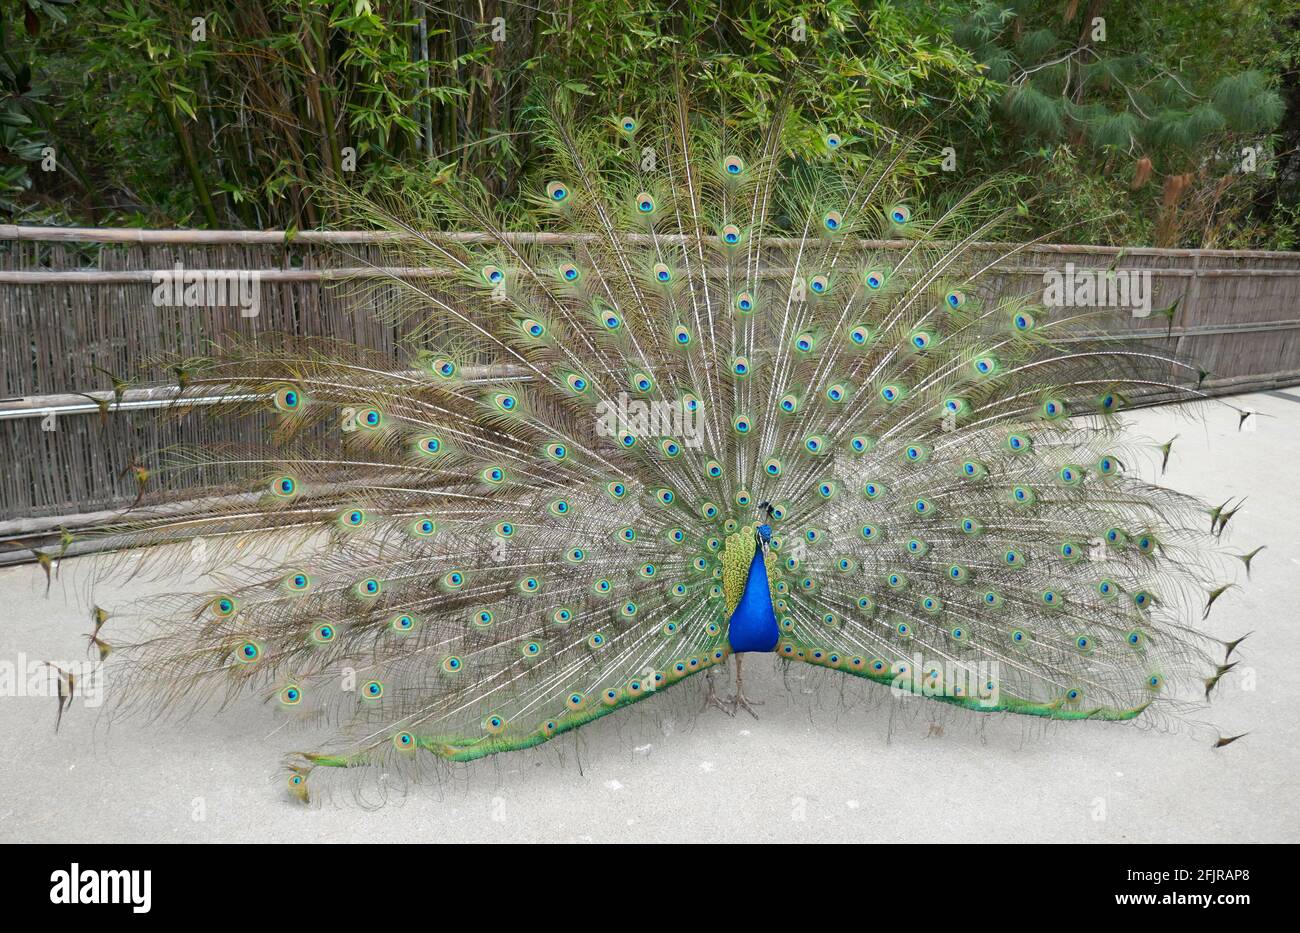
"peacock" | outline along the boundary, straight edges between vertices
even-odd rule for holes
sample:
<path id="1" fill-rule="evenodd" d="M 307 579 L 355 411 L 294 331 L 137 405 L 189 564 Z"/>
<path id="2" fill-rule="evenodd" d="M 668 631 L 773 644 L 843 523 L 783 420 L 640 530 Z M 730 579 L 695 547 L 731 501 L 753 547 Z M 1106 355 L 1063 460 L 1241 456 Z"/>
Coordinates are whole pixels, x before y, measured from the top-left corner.
<path id="1" fill-rule="evenodd" d="M 1032 208 L 992 178 L 959 197 L 926 198 L 924 133 L 855 138 L 784 107 L 755 124 L 681 103 L 653 116 L 582 117 L 559 95 L 538 107 L 532 140 L 543 153 L 523 210 L 510 210 L 480 183 L 450 174 L 351 206 L 390 235 L 386 258 L 354 282 L 363 311 L 408 325 L 410 340 L 396 353 L 301 337 L 228 340 L 183 365 L 177 412 L 202 395 L 208 417 L 249 419 L 265 429 L 241 448 L 173 450 L 160 468 L 183 478 L 218 468 L 237 473 L 242 491 L 199 514 L 122 516 L 105 574 L 143 565 L 165 577 L 199 556 L 212 584 L 97 610 L 96 641 L 105 652 L 118 615 L 134 617 L 134 643 L 112 646 L 121 707 L 160 716 L 252 693 L 294 720 L 330 726 L 319 749 L 285 752 L 287 790 L 303 801 L 337 768 L 412 773 L 541 745 L 695 679 L 700 713 L 759 715 L 742 677 L 749 655 L 767 655 L 970 710 L 1066 721 L 1178 718 L 1229 669 L 1232 649 L 1199 627 L 1233 563 L 1203 502 L 1142 479 L 1152 445 L 1127 433 L 1121 411 L 1134 405 L 1204 399 L 1206 372 L 1149 341 L 1122 340 L 1111 309 L 1049 307 L 1000 273 L 1024 245 L 993 242 Z"/>

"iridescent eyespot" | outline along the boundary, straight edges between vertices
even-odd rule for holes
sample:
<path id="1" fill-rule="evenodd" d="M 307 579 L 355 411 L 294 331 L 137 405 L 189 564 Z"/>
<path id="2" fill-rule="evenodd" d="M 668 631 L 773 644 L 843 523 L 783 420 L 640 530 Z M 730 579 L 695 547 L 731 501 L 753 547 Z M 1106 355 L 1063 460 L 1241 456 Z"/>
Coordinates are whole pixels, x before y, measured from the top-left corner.
<path id="1" fill-rule="evenodd" d="M 443 671 L 450 674 L 459 673 L 463 667 L 463 662 L 461 658 L 456 656 L 450 656 L 443 659 L 441 666 Z"/>
<path id="2" fill-rule="evenodd" d="M 569 190 L 562 182 L 556 181 L 550 181 L 546 187 L 546 192 L 551 201 L 558 203 L 565 201 L 569 196 Z"/>
<path id="3" fill-rule="evenodd" d="M 509 413 L 514 411 L 519 405 L 517 397 L 509 393 L 498 393 L 493 396 L 493 403 L 496 408 L 503 412 Z"/>
<path id="4" fill-rule="evenodd" d="M 487 717 L 484 721 L 484 730 L 490 734 L 498 734 L 504 730 L 507 724 L 506 720 L 500 715 L 493 714 Z"/>
<path id="5" fill-rule="evenodd" d="M 534 319 L 524 319 L 520 325 L 524 332 L 531 338 L 538 339 L 542 338 L 546 332 L 545 326 L 540 322 Z"/>
<path id="6" fill-rule="evenodd" d="M 237 608 L 237 602 L 232 596 L 221 595 L 213 599 L 210 604 L 213 614 L 220 618 L 227 618 L 234 614 Z"/>
<path id="7" fill-rule="evenodd" d="M 521 592 L 530 594 L 536 592 L 540 589 L 541 583 L 539 579 L 532 576 L 523 578 L 519 582 L 518 587 Z"/>
<path id="8" fill-rule="evenodd" d="M 363 509 L 352 509 L 344 512 L 339 516 L 339 521 L 343 526 L 353 528 L 358 528 L 365 525 L 367 516 Z"/>
<path id="9" fill-rule="evenodd" d="M 1022 332 L 1026 332 L 1032 330 L 1035 325 L 1035 320 L 1033 316 L 1027 312 L 1019 312 L 1012 316 L 1012 324 L 1015 330 Z"/>
<path id="10" fill-rule="evenodd" d="M 864 281 L 867 288 L 873 291 L 878 290 L 884 286 L 887 276 L 883 270 L 871 270 L 866 273 L 864 277 Z"/>
<path id="11" fill-rule="evenodd" d="M 1065 403 L 1055 399 L 1048 399 L 1043 402 L 1041 410 L 1044 417 L 1050 419 L 1056 419 L 1062 417 L 1066 412 Z"/>
<path id="12" fill-rule="evenodd" d="M 536 641 L 529 641 L 521 646 L 521 652 L 525 658 L 535 658 L 541 655 L 542 649 L 541 643 Z"/>
<path id="13" fill-rule="evenodd" d="M 741 231 L 739 227 L 733 224 L 728 224 L 723 227 L 720 234 L 722 241 L 728 245 L 734 245 L 739 243 L 742 237 Z"/>
<path id="14" fill-rule="evenodd" d="M 545 448 L 545 453 L 551 459 L 557 461 L 561 461 L 567 458 L 568 454 L 568 450 L 567 446 L 561 443 L 550 443 Z"/>
<path id="15" fill-rule="evenodd" d="M 282 412 L 290 412 L 299 410 L 302 405 L 302 393 L 294 386 L 284 386 L 277 390 L 274 397 L 274 406 Z"/>
<path id="16" fill-rule="evenodd" d="M 574 263 L 565 263 L 559 267 L 560 276 L 565 282 L 572 283 L 577 282 L 580 278 L 581 274 L 579 269 Z"/>
<path id="17" fill-rule="evenodd" d="M 746 434 L 750 431 L 751 425 L 747 416 L 742 415 L 738 415 L 733 418 L 732 423 L 733 430 L 739 434 Z"/>
<path id="18" fill-rule="evenodd" d="M 393 743 L 396 748 L 402 751 L 409 751 L 416 747 L 416 738 L 409 732 L 403 731 L 394 735 L 393 739 Z"/>
<path id="19" fill-rule="evenodd" d="M 312 639 L 318 643 L 325 644 L 333 641 L 336 636 L 336 630 L 330 623 L 321 623 L 316 626 L 312 633 Z"/>
<path id="20" fill-rule="evenodd" d="M 652 274 L 656 281 L 664 284 L 668 283 L 672 280 L 673 276 L 671 269 L 665 263 L 657 263 L 652 268 Z"/>
<path id="21" fill-rule="evenodd" d="M 480 477 L 487 483 L 491 485 L 500 485 L 504 480 L 506 475 L 504 470 L 499 467 L 490 467 L 485 469 L 480 473 Z"/>
<path id="22" fill-rule="evenodd" d="M 838 212 L 834 211 L 828 211 L 823 217 L 823 225 L 825 229 L 831 232 L 835 232 L 839 231 L 843 223 L 842 215 Z"/>
<path id="23" fill-rule="evenodd" d="M 382 591 L 382 585 L 377 579 L 371 578 L 362 581 L 356 585 L 356 591 L 358 595 L 367 598 L 376 596 Z"/>
<path id="24" fill-rule="evenodd" d="M 641 393 L 649 393 L 654 387 L 654 379 L 645 373 L 635 373 L 632 378 L 632 384 L 636 390 Z"/>
<path id="25" fill-rule="evenodd" d="M 744 377 L 750 374 L 750 363 L 747 357 L 742 356 L 738 356 L 733 359 L 732 366 L 732 373 L 738 377 Z"/>
<path id="26" fill-rule="evenodd" d="M 1032 488 L 1020 485 L 1013 487 L 1011 494 L 1011 499 L 1014 505 L 1032 505 L 1036 500 L 1036 496 Z"/>
<path id="27" fill-rule="evenodd" d="M 383 414 L 377 409 L 370 408 L 361 412 L 357 420 L 359 426 L 368 429 L 374 429 L 380 427 L 383 422 Z"/>
<path id="28" fill-rule="evenodd" d="M 755 302 L 753 296 L 747 292 L 742 292 L 737 295 L 734 302 L 735 308 L 743 314 L 747 314 L 753 311 L 755 307 Z"/>
<path id="29" fill-rule="evenodd" d="M 622 132 L 629 135 L 635 132 L 637 128 L 637 124 L 634 118 L 626 116 L 617 119 L 616 124 Z"/>
<path id="30" fill-rule="evenodd" d="M 587 641 L 588 646 L 593 649 L 598 649 L 603 646 L 606 642 L 605 636 L 601 633 L 597 632 L 590 635 Z"/>
<path id="31" fill-rule="evenodd" d="M 626 496 L 626 486 L 621 482 L 611 482 L 606 486 L 606 490 L 609 495 L 616 500 L 620 500 Z"/>
<path id="32" fill-rule="evenodd" d="M 842 143 L 841 137 L 835 133 L 829 133 L 824 136 L 823 141 L 827 149 L 832 150 L 838 149 Z"/>
<path id="33" fill-rule="evenodd" d="M 907 223 L 910 219 L 910 210 L 905 204 L 899 204 L 890 208 L 888 213 L 890 221 L 897 225 L 902 225 Z"/>
<path id="34" fill-rule="evenodd" d="M 588 380 L 584 377 L 575 373 L 571 373 L 566 376 L 566 383 L 570 389 L 577 393 L 581 393 L 585 392 L 589 384 Z"/>
<path id="35" fill-rule="evenodd" d="M 406 614 L 402 614 L 395 617 L 391 620 L 390 625 L 393 631 L 399 634 L 407 634 L 415 628 L 415 619 L 411 616 Z"/>
<path id="36" fill-rule="evenodd" d="M 285 498 L 294 496 L 298 491 L 298 485 L 295 479 L 289 476 L 282 476 L 275 479 L 271 485 L 272 492 L 278 496 Z"/>
<path id="37" fill-rule="evenodd" d="M 945 303 L 949 308 L 954 310 L 960 308 L 965 304 L 966 300 L 964 293 L 958 290 L 952 290 L 947 293 L 945 297 Z"/>
<path id="38" fill-rule="evenodd" d="M 727 175 L 736 176 L 742 173 L 744 169 L 744 163 L 739 157 L 732 155 L 723 159 L 722 164 L 722 168 Z"/>
<path id="39" fill-rule="evenodd" d="M 279 693 L 279 699 L 281 703 L 287 706 L 292 706 L 297 705 L 301 702 L 303 694 L 300 688 L 296 685 L 290 685 L 283 688 Z"/>
<path id="40" fill-rule="evenodd" d="M 303 572 L 300 571 L 289 574 L 285 579 L 285 584 L 288 589 L 296 591 L 304 591 L 308 589 L 310 584 L 309 577 Z"/>
<path id="41" fill-rule="evenodd" d="M 253 663 L 257 661 L 261 658 L 262 650 L 260 645 L 255 642 L 250 641 L 241 644 L 236 653 L 238 660 L 243 663 Z"/>
<path id="42" fill-rule="evenodd" d="M 443 580 L 443 585 L 454 590 L 464 585 L 465 576 L 460 570 L 453 570 L 444 575 Z"/>
<path id="43" fill-rule="evenodd" d="M 458 370 L 457 364 L 453 361 L 442 358 L 437 358 L 432 361 L 430 365 L 430 369 L 433 374 L 444 379 L 449 379 L 455 376 Z"/>
<path id="44" fill-rule="evenodd" d="M 826 293 L 829 289 L 830 285 L 830 281 L 828 277 L 824 275 L 815 275 L 809 281 L 809 288 L 813 293 L 818 295 Z"/>
<path id="45" fill-rule="evenodd" d="M 501 283 L 504 279 L 504 272 L 498 267 L 493 265 L 489 265 L 481 268 L 481 276 L 487 283 L 495 285 Z"/>
<path id="46" fill-rule="evenodd" d="M 443 447 L 441 439 L 435 436 L 428 436 L 418 439 L 415 443 L 416 449 L 422 454 L 428 456 L 438 455 L 442 451 Z"/>
<path id="47" fill-rule="evenodd" d="M 641 192 L 635 197 L 636 208 L 639 213 L 648 214 L 654 211 L 655 207 L 655 202 L 652 196 L 646 192 Z"/>

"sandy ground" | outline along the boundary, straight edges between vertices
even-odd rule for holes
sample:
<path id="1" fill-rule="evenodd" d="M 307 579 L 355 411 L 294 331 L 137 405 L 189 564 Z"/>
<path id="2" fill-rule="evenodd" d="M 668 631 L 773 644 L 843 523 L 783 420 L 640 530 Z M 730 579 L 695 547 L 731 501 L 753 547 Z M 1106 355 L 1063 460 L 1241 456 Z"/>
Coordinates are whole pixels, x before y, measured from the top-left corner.
<path id="1" fill-rule="evenodd" d="M 996 842 L 1300 841 L 1300 720 L 1295 703 L 1300 679 L 1300 552 L 1296 547 L 1300 508 L 1294 477 L 1300 458 L 1300 389 L 1231 399 L 1257 411 L 1255 430 L 1238 432 L 1236 411 L 1213 405 L 1196 420 L 1169 408 L 1132 415 L 1138 429 L 1161 441 L 1178 432 L 1166 483 L 1214 501 L 1250 494 L 1246 507 L 1233 520 L 1233 545 L 1243 551 L 1265 543 L 1250 584 L 1221 598 L 1209 624 L 1223 638 L 1256 631 L 1241 649 L 1242 667 L 1224 680 L 1202 724 L 1172 734 L 1135 724 L 1049 723 L 966 712 L 919 700 L 890 701 L 882 688 L 795 665 L 784 675 L 773 660 L 753 657 L 745 672 L 748 691 L 767 700 L 760 720 L 696 713 L 703 678 L 530 752 L 458 766 L 437 786 L 395 795 L 379 810 L 360 807 L 349 792 L 307 809 L 283 793 L 277 764 L 288 744 L 267 710 L 254 702 L 162 730 L 131 722 L 112 727 L 78 701 L 55 734 L 55 701 L 48 697 L 0 696 L 0 841 L 381 842 L 430 841 L 729 841 Z M 87 606 L 71 560 L 47 599 L 43 574 L 35 565 L 0 569 L 0 660 L 84 658 Z M 1249 731 L 1251 735 L 1222 750 L 1210 748 L 1215 737 Z M 99 590 L 95 600 L 109 605 L 116 594 Z"/>

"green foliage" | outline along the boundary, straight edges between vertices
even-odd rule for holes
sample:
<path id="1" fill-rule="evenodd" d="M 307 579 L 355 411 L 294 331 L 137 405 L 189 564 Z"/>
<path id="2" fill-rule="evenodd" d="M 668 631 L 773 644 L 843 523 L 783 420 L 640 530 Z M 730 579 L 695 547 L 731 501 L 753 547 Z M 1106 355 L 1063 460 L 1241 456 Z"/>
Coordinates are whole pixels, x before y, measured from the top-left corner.
<path id="1" fill-rule="evenodd" d="M 72 0 L 8 0 L 0 66 L 0 208 L 23 218 L 88 223 L 310 228 L 334 221 L 320 192 L 346 187 L 359 192 L 426 185 L 450 167 L 510 204 L 541 169 L 529 117 L 537 88 L 558 86 L 582 116 L 653 112 L 685 82 L 706 111 L 744 131 L 761 126 L 781 96 L 795 102 L 801 123 L 794 135 L 814 140 L 829 130 L 878 142 L 921 129 L 935 145 L 914 171 L 930 172 L 941 197 L 1010 167 L 1029 178 L 1022 196 L 1031 197 L 1050 164 L 1058 199 L 1077 193 L 1079 204 L 1060 213 L 1076 222 L 1099 188 L 1110 193 L 1095 200 L 1132 220 L 1118 232 L 1110 220 L 1073 228 L 1077 240 L 1153 235 L 1168 178 L 1196 175 L 1187 197 L 1218 188 L 1243 145 L 1262 145 L 1264 170 L 1232 184 L 1232 201 L 1246 205 L 1271 181 L 1272 132 L 1284 112 L 1274 84 L 1287 64 L 1281 0 L 1222 10 L 1194 0 L 1163 3 L 986 0 L 975 5 L 927 0 L 541 0 L 537 3 L 394 0 L 213 0 L 200 10 L 177 0 L 106 0 L 62 14 Z M 1187 242 L 1201 226 L 1179 203 L 1163 235 Z M 30 175 L 27 166 L 48 142 L 58 150 L 58 172 Z M 1241 234 L 1251 225 L 1237 210 L 1214 214 Z M 935 169 L 944 146 L 957 152 L 956 172 Z M 1104 16 L 1107 38 L 1096 42 L 1084 20 Z M 8 25 L 33 15 L 47 27 L 35 33 Z M 1254 241 L 1266 244 L 1271 226 L 1262 222 Z M 1150 181 L 1142 178 L 1141 159 L 1151 161 Z M 1073 186 L 1056 172 L 1077 172 Z"/>

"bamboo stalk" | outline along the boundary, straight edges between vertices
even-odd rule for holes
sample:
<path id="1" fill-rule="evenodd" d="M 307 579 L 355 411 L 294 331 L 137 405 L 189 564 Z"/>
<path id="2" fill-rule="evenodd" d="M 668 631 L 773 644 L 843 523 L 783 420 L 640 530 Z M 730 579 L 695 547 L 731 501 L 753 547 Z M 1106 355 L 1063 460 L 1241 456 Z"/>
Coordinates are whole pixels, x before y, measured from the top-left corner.
<path id="1" fill-rule="evenodd" d="M 272 244 L 289 242 L 290 237 L 284 230 L 149 230 L 134 228 L 59 227 L 0 224 L 0 240 L 105 243 L 175 244 L 179 245 Z M 1021 253 L 1093 255 L 1115 257 L 1259 259 L 1300 263 L 1300 252 L 1250 250 L 1174 249 L 1147 247 L 1116 247 L 1079 244 L 1031 244 L 1020 248 Z M 413 242 L 413 235 L 387 231 L 301 230 L 291 235 L 292 243 L 333 245 Z M 603 238 L 598 234 L 507 232 L 501 235 L 509 242 L 523 244 L 562 244 L 594 241 Z M 496 242 L 495 233 L 430 231 L 422 235 L 440 242 L 477 243 Z M 854 244 L 864 249 L 905 249 L 913 245 L 912 241 L 863 239 Z M 993 241 L 979 241 L 968 245 L 975 249 L 1006 250 L 1016 244 Z M 774 247 L 797 246 L 801 241 L 795 238 L 766 237 L 763 244 Z M 660 235 L 653 238 L 658 242 L 677 242 L 686 238 L 680 235 Z M 627 234 L 628 243 L 648 242 L 650 238 L 644 234 Z"/>

